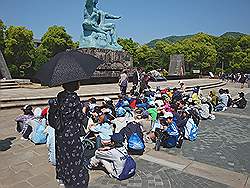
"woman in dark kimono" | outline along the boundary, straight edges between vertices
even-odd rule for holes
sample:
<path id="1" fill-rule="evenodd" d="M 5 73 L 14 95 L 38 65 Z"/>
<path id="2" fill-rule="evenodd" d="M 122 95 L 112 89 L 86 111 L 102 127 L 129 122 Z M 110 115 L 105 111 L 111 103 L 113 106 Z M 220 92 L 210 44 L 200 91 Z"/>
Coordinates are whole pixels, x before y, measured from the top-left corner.
<path id="1" fill-rule="evenodd" d="M 88 187 L 89 176 L 88 172 L 84 166 L 83 161 L 84 163 L 83 149 L 80 137 L 85 134 L 83 127 L 84 120 L 86 117 L 83 111 L 83 106 L 80 101 L 79 97 L 75 91 L 78 90 L 80 85 L 79 82 L 71 82 L 63 85 L 64 91 L 58 93 L 57 98 L 58 103 L 61 107 L 62 113 L 62 120 L 63 124 L 62 127 L 64 131 L 60 132 L 56 130 L 55 134 L 56 150 L 56 178 L 61 181 L 62 181 L 66 188 L 83 188 Z"/>

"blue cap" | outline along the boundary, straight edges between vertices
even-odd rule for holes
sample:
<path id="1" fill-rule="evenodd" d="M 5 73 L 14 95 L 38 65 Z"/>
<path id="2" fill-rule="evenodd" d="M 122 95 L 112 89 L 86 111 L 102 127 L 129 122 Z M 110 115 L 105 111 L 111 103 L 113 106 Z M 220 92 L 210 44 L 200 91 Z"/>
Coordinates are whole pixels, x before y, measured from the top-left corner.
<path id="1" fill-rule="evenodd" d="M 129 106 L 129 102 L 126 100 L 124 101 L 123 102 L 123 108 L 125 106 Z"/>
<path id="2" fill-rule="evenodd" d="M 117 117 L 121 117 L 125 115 L 126 114 L 126 110 L 124 108 L 120 107 L 116 110 L 116 113 Z"/>

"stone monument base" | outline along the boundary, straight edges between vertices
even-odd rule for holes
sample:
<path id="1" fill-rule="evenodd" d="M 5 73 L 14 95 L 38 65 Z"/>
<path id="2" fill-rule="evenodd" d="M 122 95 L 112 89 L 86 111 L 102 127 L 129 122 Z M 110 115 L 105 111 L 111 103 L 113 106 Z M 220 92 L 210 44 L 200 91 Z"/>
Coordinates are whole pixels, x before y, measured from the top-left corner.
<path id="1" fill-rule="evenodd" d="M 125 69 L 129 70 L 133 69 L 133 60 L 132 58 L 127 52 L 123 51 L 115 51 L 110 49 L 92 48 L 79 48 L 78 51 L 84 54 L 89 54 L 94 56 L 104 61 L 105 63 L 97 67 L 97 68 L 92 77 L 92 78 L 83 81 L 83 83 L 92 83 L 90 84 L 97 83 L 108 83 L 117 82 L 119 78 L 121 71 Z M 127 71 L 131 74 L 128 75 L 131 76 L 132 72 L 133 71 Z"/>

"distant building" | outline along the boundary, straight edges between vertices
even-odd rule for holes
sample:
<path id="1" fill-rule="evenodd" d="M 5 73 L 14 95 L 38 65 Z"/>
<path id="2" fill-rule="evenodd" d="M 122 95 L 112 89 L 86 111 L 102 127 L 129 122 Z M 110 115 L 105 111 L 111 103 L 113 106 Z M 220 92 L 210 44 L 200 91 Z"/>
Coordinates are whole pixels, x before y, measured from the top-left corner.
<path id="1" fill-rule="evenodd" d="M 41 44 L 41 40 L 39 39 L 33 39 L 34 44 L 35 48 L 38 48 Z"/>

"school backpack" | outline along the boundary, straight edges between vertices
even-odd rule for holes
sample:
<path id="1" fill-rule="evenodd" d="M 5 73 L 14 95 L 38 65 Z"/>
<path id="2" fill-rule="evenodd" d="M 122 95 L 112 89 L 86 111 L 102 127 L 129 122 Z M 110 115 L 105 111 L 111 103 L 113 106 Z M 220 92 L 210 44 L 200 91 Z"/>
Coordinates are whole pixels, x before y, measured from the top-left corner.
<path id="1" fill-rule="evenodd" d="M 233 101 L 231 97 L 228 95 L 228 98 L 227 107 L 230 107 L 231 106 Z"/>
<path id="2" fill-rule="evenodd" d="M 197 126 L 192 118 L 189 118 L 184 128 L 185 128 L 185 138 L 191 141 L 193 141 L 197 139 L 198 133 L 198 126 Z"/>
<path id="3" fill-rule="evenodd" d="M 244 98 L 242 98 L 239 103 L 238 106 L 238 108 L 244 109 L 245 108 L 247 104 L 247 100 Z"/>
<path id="4" fill-rule="evenodd" d="M 140 139 L 140 136 L 136 133 L 134 133 L 129 137 L 128 142 L 128 149 L 136 150 L 140 150 L 144 151 L 145 147 L 144 143 L 143 142 L 141 137 Z"/>
<path id="5" fill-rule="evenodd" d="M 149 117 L 149 114 L 147 110 L 143 110 L 141 114 L 142 115 L 142 119 L 145 119 Z"/>
<path id="6" fill-rule="evenodd" d="M 196 125 L 197 127 L 199 125 L 201 117 L 200 119 L 200 117 L 199 110 L 196 108 L 192 108 L 188 110 L 191 116 L 191 117 Z"/>
<path id="7" fill-rule="evenodd" d="M 20 133 L 22 134 L 23 138 L 28 139 L 30 134 L 31 134 L 33 129 L 32 128 L 30 125 L 26 124 L 24 124 L 22 131 Z"/>
<path id="8" fill-rule="evenodd" d="M 32 135 L 31 139 L 33 143 L 34 142 L 36 144 L 42 144 L 46 143 L 47 139 L 47 135 L 44 133 L 46 122 L 46 120 L 44 119 L 41 121 L 39 121 L 35 120 L 35 125 Z"/>
<path id="9" fill-rule="evenodd" d="M 177 144 L 178 140 L 178 136 L 176 136 L 170 135 L 165 141 L 164 145 L 166 146 L 164 147 L 170 148 L 175 147 Z"/>
<path id="10" fill-rule="evenodd" d="M 122 152 L 117 149 L 117 151 L 118 151 L 123 154 L 126 158 L 126 159 L 123 170 L 122 170 L 121 174 L 117 177 L 116 178 L 121 181 L 122 180 L 128 179 L 129 178 L 135 175 L 136 169 L 136 163 L 133 158 L 129 155 L 126 155 L 122 153 Z"/>

